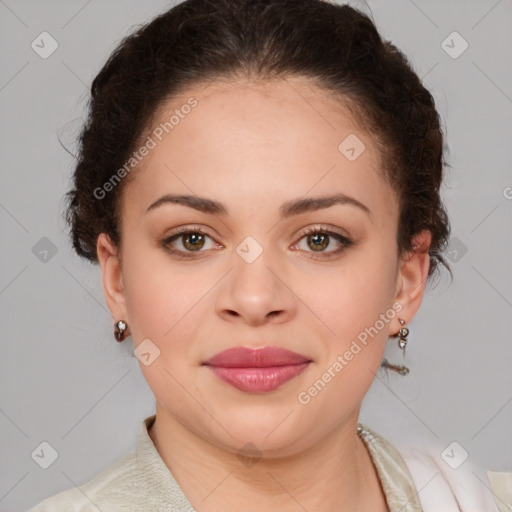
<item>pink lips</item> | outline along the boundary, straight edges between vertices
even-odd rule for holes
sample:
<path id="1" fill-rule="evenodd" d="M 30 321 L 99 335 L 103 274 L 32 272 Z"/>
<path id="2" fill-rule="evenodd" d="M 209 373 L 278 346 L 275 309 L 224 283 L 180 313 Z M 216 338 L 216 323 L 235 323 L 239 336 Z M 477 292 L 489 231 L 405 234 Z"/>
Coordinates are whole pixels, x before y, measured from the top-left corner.
<path id="1" fill-rule="evenodd" d="M 242 347 L 235 348 L 226 350 L 217 354 L 204 363 L 221 379 L 242 391 L 257 393 L 272 391 L 299 374 L 308 366 L 311 360 L 304 356 L 279 347 L 265 347 L 257 349 Z"/>

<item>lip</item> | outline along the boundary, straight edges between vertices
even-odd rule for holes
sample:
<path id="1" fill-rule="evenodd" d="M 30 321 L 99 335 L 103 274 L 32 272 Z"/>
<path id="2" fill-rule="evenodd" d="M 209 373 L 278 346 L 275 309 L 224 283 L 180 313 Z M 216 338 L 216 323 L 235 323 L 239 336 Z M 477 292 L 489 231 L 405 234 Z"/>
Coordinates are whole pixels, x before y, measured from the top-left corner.
<path id="1" fill-rule="evenodd" d="M 279 347 L 263 347 L 258 349 L 242 347 L 237 347 L 220 352 L 204 363 L 218 378 L 240 390 L 245 392 L 260 393 L 275 390 L 283 384 L 298 375 L 309 366 L 311 360 L 305 356 Z"/>

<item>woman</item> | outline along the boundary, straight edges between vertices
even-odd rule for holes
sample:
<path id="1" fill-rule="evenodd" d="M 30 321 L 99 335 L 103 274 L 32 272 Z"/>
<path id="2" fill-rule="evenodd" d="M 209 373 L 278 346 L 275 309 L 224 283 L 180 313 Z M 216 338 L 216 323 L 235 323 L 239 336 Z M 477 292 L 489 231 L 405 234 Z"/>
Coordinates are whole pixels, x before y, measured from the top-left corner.
<path id="1" fill-rule="evenodd" d="M 143 420 L 136 450 L 85 484 L 47 499 L 31 510 L 171 511 L 305 510 L 314 511 L 498 511 L 487 480 L 474 480 L 474 472 L 439 468 L 436 479 L 423 483 L 433 461 L 426 452 L 402 452 L 358 420 L 361 403 L 381 364 L 405 374 L 407 369 L 382 360 L 387 337 L 397 336 L 400 348 L 406 349 L 408 325 L 420 306 L 425 288 L 442 264 L 450 270 L 442 255 L 451 228 L 439 195 L 443 172 L 443 136 L 434 101 L 400 51 L 382 39 L 370 19 L 355 9 L 318 0 L 187 0 L 161 15 L 122 42 L 93 82 L 89 117 L 83 131 L 68 213 L 73 245 L 79 255 L 100 265 L 106 301 L 115 322 L 115 338 L 121 342 L 130 334 L 144 376 L 156 398 L 156 414 Z"/>

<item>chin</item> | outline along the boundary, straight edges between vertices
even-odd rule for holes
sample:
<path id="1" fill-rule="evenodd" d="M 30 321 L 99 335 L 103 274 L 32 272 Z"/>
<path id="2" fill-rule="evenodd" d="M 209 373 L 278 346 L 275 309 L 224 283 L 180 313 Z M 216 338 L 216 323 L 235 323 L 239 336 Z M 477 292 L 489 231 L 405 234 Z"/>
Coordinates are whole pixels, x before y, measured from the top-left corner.
<path id="1" fill-rule="evenodd" d="M 306 433 L 299 429 L 296 420 L 290 412 L 291 408 L 273 414 L 252 412 L 245 414 L 228 415 L 218 418 L 219 423 L 226 426 L 228 433 L 222 428 L 217 425 L 216 432 L 214 436 L 230 447 L 235 452 L 248 443 L 252 444 L 269 456 L 278 456 L 283 455 L 297 439 L 301 439 Z M 306 427 L 302 423 L 302 428 Z"/>

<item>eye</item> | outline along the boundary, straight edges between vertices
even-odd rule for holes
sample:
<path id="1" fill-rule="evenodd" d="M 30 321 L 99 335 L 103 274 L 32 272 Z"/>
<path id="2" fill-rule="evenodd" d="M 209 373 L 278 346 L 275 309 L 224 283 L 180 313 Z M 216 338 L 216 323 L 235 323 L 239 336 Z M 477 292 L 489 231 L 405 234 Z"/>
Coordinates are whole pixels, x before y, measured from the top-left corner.
<path id="1" fill-rule="evenodd" d="M 318 253 L 308 256 L 314 259 L 322 259 L 331 257 L 337 255 L 353 244 L 352 240 L 340 233 L 324 226 L 308 228 L 302 235 L 301 240 L 305 239 L 306 248 L 305 251 L 308 252 L 307 248 L 311 248 L 313 253 Z M 325 249 L 333 245 L 331 240 L 334 239 L 339 246 L 337 249 L 329 251 L 325 251 Z M 291 248 L 299 248 L 300 242 L 296 244 Z"/>
<path id="2" fill-rule="evenodd" d="M 205 247 L 207 238 L 213 241 L 211 237 L 199 227 L 180 228 L 172 235 L 161 241 L 160 244 L 163 247 L 169 252 L 179 258 L 188 259 L 198 257 L 192 253 L 206 252 L 201 250 Z M 223 247 L 215 242 L 214 242 L 213 247 L 218 248 Z M 182 248 L 176 248 L 173 244 L 181 245 Z"/>
<path id="3" fill-rule="evenodd" d="M 318 226 L 306 229 L 301 236 L 300 241 L 292 246 L 292 250 L 298 248 L 307 252 L 318 253 L 307 256 L 313 259 L 326 259 L 339 254 L 347 248 L 353 245 L 353 242 L 346 236 L 326 226 Z M 162 240 L 159 245 L 174 256 L 181 259 L 191 259 L 198 258 L 201 252 L 206 252 L 203 248 L 222 248 L 223 246 L 214 241 L 202 228 L 193 226 L 178 229 L 171 235 Z M 325 250 L 333 245 L 332 240 L 339 246 L 336 250 L 327 251 Z M 300 247 L 302 239 L 305 239 L 306 248 Z M 207 247 L 207 238 L 212 241 L 211 247 Z M 309 247 L 313 251 L 308 251 Z"/>

